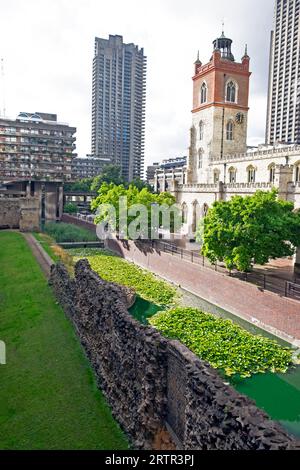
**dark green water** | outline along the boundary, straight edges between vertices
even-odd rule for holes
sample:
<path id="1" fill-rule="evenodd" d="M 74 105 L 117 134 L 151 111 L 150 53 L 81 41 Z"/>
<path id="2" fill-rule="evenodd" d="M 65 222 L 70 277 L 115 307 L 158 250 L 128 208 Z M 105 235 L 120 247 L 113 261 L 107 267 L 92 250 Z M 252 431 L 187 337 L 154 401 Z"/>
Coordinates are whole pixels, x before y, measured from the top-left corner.
<path id="1" fill-rule="evenodd" d="M 231 383 L 236 390 L 254 400 L 259 408 L 263 409 L 273 420 L 277 421 L 291 433 L 300 437 L 300 367 L 298 366 L 289 371 L 287 374 L 259 374 L 254 376 L 249 379 L 231 380 Z M 197 307 L 225 318 L 229 318 L 239 324 L 244 328 L 254 334 L 260 334 L 276 340 L 284 346 L 288 346 L 285 342 L 280 340 L 247 322 L 238 318 L 231 314 L 183 290 L 183 305 Z M 138 297 L 135 305 L 130 309 L 130 313 L 143 324 L 148 324 L 148 319 L 154 315 L 163 308 L 146 301 Z"/>
<path id="2" fill-rule="evenodd" d="M 129 311 L 133 317 L 139 321 L 143 324 L 148 324 L 148 318 L 150 318 L 155 315 L 158 311 L 164 310 L 164 308 L 160 306 L 158 306 L 143 299 L 139 297 L 137 297 L 135 304 L 131 307 Z"/>

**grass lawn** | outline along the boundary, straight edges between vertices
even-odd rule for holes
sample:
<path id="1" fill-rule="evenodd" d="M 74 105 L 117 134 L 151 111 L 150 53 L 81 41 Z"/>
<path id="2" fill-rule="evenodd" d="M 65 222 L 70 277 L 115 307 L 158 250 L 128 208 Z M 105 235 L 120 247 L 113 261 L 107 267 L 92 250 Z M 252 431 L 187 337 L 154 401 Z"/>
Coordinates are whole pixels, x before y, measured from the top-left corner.
<path id="1" fill-rule="evenodd" d="M 70 323 L 57 303 L 25 240 L 20 234 L 11 232 L 0 232 L 0 339 L 6 343 L 7 353 L 7 365 L 0 367 L 0 449 L 22 450 L 26 449 L 83 449 L 119 450 L 128 448 L 127 440 L 114 420 L 104 398 L 97 388 L 92 371 Z"/>

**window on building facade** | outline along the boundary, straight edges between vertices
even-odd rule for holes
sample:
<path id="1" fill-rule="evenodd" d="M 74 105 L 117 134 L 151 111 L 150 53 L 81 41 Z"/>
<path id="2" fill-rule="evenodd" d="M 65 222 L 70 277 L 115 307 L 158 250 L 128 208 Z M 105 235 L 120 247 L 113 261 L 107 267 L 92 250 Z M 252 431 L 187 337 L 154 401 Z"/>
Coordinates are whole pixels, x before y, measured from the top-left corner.
<path id="1" fill-rule="evenodd" d="M 232 81 L 231 81 L 227 84 L 226 89 L 226 100 L 227 102 L 236 103 L 237 92 L 237 88 L 235 83 Z"/>
<path id="2" fill-rule="evenodd" d="M 201 87 L 200 99 L 201 103 L 202 104 L 203 104 L 207 102 L 207 87 L 206 83 L 203 83 Z"/>
<path id="3" fill-rule="evenodd" d="M 187 224 L 188 220 L 188 208 L 186 203 L 183 203 L 182 206 L 182 222 L 183 224 Z"/>
<path id="4" fill-rule="evenodd" d="M 236 178 L 237 170 L 235 168 L 231 167 L 229 170 L 229 182 L 232 183 L 236 183 Z"/>
<path id="5" fill-rule="evenodd" d="M 227 141 L 233 141 L 234 139 L 234 126 L 233 121 L 230 120 L 227 124 L 226 129 L 226 137 Z"/>
<path id="6" fill-rule="evenodd" d="M 201 149 L 199 149 L 198 154 L 198 169 L 202 169 L 203 167 L 203 150 Z"/>
<path id="7" fill-rule="evenodd" d="M 255 183 L 256 177 L 256 170 L 253 166 L 249 166 L 251 167 L 248 167 L 247 171 L 248 175 L 248 183 Z"/>
<path id="8" fill-rule="evenodd" d="M 209 207 L 207 203 L 204 203 L 203 208 L 203 216 L 206 217 L 208 213 Z"/>
<path id="9" fill-rule="evenodd" d="M 199 126 L 199 140 L 202 141 L 204 137 L 204 122 L 202 121 L 200 121 Z"/>
<path id="10" fill-rule="evenodd" d="M 297 164 L 296 162 L 295 169 L 295 182 L 300 182 L 300 162 L 298 162 Z"/>
<path id="11" fill-rule="evenodd" d="M 274 183 L 275 181 L 275 165 L 273 162 L 270 166 L 269 164 L 268 170 L 269 168 L 269 181 L 270 183 Z"/>
<path id="12" fill-rule="evenodd" d="M 220 180 L 220 172 L 217 168 L 215 171 L 214 169 L 214 182 L 215 184 L 219 182 Z"/>
<path id="13" fill-rule="evenodd" d="M 194 201 L 193 206 L 193 218 L 192 229 L 193 233 L 195 233 L 197 229 L 197 227 L 199 216 L 199 206 L 198 201 Z"/>

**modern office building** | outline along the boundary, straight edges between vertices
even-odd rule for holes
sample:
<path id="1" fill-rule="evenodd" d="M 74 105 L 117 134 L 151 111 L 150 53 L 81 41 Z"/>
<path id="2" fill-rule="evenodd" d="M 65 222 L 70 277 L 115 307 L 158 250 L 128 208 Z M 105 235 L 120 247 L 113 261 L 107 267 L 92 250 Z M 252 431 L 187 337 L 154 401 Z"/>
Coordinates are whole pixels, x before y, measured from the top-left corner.
<path id="1" fill-rule="evenodd" d="M 169 183 L 175 181 L 179 184 L 183 184 L 186 182 L 187 170 L 187 155 L 182 157 L 165 159 L 159 164 L 155 168 L 154 174 L 151 180 L 147 180 L 156 190 L 160 192 L 166 192 L 169 188 Z"/>
<path id="2" fill-rule="evenodd" d="M 99 175 L 102 171 L 104 166 L 110 163 L 110 159 L 96 158 L 93 155 L 89 155 L 85 158 L 75 158 L 72 162 L 72 181 L 76 181 L 88 178 L 93 178 Z"/>
<path id="3" fill-rule="evenodd" d="M 71 127 L 67 124 L 58 122 L 56 114 L 38 113 L 27 113 L 21 112 L 16 119 L 0 118 L 0 197 L 13 198 L 17 197 L 22 198 L 37 198 L 40 203 L 40 218 L 47 220 L 59 220 L 62 214 L 63 206 L 63 183 L 72 180 L 72 161 L 75 156 L 75 139 L 76 128 Z"/>
<path id="4" fill-rule="evenodd" d="M 124 44 L 122 36 L 114 36 L 110 35 L 108 40 L 95 38 L 95 55 L 93 65 L 92 134 L 92 154 L 98 157 L 109 158 L 111 162 L 121 166 L 123 176 L 129 181 L 136 177 L 141 177 L 143 173 L 144 157 L 145 113 L 146 89 L 146 58 L 144 54 L 144 50 L 133 44 Z"/>
<path id="5" fill-rule="evenodd" d="M 276 0 L 275 9 L 275 22 L 274 29 L 271 33 L 269 84 L 268 109 L 267 114 L 266 143 L 273 145 L 277 143 L 300 143 L 300 30 L 300 0 Z"/>

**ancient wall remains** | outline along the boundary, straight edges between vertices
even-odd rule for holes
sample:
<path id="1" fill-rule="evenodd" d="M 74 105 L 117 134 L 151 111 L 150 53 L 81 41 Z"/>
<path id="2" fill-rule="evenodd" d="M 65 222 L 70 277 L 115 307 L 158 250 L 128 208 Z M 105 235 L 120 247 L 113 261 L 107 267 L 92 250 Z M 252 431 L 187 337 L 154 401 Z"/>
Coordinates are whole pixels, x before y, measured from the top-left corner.
<path id="1" fill-rule="evenodd" d="M 91 269 L 86 259 L 78 262 L 75 268 L 75 278 L 71 279 L 63 265 L 53 266 L 50 283 L 58 299 L 73 323 L 97 377 L 99 386 L 103 391 L 115 417 L 129 437 L 135 449 L 152 449 L 156 448 L 189 450 L 224 449 L 229 450 L 300 449 L 300 445 L 277 424 L 273 422 L 246 397 L 239 394 L 225 383 L 215 370 L 198 358 L 184 346 L 175 341 L 170 341 L 163 337 L 153 328 L 144 326 L 131 317 L 127 310 L 128 297 L 121 287 L 102 280 Z"/>

